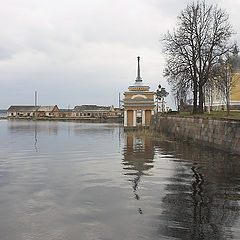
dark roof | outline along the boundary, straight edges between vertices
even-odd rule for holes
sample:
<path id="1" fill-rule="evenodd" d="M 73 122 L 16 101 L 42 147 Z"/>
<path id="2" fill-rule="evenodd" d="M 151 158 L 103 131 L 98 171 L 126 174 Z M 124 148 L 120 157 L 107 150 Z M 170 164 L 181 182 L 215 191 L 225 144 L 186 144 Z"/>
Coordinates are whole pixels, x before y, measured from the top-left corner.
<path id="1" fill-rule="evenodd" d="M 37 109 L 41 106 L 10 106 L 7 111 L 13 111 L 26 112 L 30 112 L 37 111 Z"/>
<path id="2" fill-rule="evenodd" d="M 74 107 L 74 111 L 110 111 L 111 109 L 111 107 L 109 106 L 105 106 L 89 105 L 84 105 L 80 106 L 76 106 Z"/>
<path id="3" fill-rule="evenodd" d="M 9 111 L 16 112 L 14 111 L 23 112 L 28 112 L 41 111 L 43 112 L 46 111 L 44 112 L 49 111 L 53 111 L 55 106 L 10 106 L 7 111 Z"/>
<path id="4" fill-rule="evenodd" d="M 70 109 L 60 109 L 57 111 L 62 112 L 72 112 L 74 110 Z"/>
<path id="5" fill-rule="evenodd" d="M 39 111 L 46 112 L 50 112 L 54 111 L 54 108 L 57 107 L 56 105 L 54 106 L 40 106 L 38 110 Z"/>

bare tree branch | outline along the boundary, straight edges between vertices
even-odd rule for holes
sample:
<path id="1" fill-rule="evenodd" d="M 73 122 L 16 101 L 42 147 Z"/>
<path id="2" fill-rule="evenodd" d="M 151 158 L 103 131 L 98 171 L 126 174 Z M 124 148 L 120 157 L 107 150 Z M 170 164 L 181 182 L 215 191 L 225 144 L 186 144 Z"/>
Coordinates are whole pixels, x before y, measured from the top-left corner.
<path id="1" fill-rule="evenodd" d="M 164 73 L 175 92 L 181 92 L 179 88 L 188 86 L 189 87 L 188 91 L 182 91 L 184 92 L 189 92 L 189 89 L 193 91 L 193 113 L 203 113 L 203 107 L 204 96 L 203 89 L 205 84 L 213 79 L 213 70 L 219 63 L 219 59 L 233 50 L 233 44 L 230 44 L 229 41 L 233 33 L 232 27 L 228 21 L 228 14 L 223 10 L 215 6 L 206 4 L 204 0 L 196 3 L 192 2 L 182 11 L 178 18 L 177 27 L 172 33 L 168 32 L 162 40 L 165 48 L 163 50 L 166 55 L 167 65 L 166 69 Z"/>

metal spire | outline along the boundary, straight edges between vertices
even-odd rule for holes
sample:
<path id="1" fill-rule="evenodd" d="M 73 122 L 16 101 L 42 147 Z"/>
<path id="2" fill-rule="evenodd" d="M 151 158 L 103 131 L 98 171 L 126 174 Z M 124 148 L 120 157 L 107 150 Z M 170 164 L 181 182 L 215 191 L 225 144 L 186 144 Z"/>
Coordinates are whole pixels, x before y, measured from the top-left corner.
<path id="1" fill-rule="evenodd" d="M 138 82 L 142 82 L 142 78 L 140 76 L 140 57 L 139 56 L 137 57 L 138 61 L 138 66 L 137 77 L 135 81 Z"/>

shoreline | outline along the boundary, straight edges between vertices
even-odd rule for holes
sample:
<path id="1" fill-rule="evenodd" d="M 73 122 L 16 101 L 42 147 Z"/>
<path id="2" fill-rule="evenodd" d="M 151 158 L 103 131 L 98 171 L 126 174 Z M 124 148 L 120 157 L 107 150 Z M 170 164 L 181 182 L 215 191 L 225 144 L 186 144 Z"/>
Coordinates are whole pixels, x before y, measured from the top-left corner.
<path id="1" fill-rule="evenodd" d="M 151 129 L 157 132 L 164 133 L 167 135 L 180 140 L 181 141 L 194 142 L 205 146 L 214 148 L 219 150 L 223 150 L 230 153 L 234 153 L 240 155 L 240 120 L 225 119 L 199 118 L 186 117 L 170 116 L 156 116 L 152 120 L 151 125 Z"/>
<path id="2" fill-rule="evenodd" d="M 35 118 L 29 117 L 30 118 L 24 117 L 17 118 L 9 117 L 0 117 L 0 120 L 19 120 L 36 121 L 72 121 L 81 122 L 104 123 L 123 123 L 123 118 L 105 118 L 107 119 L 101 118 L 66 118 L 68 117 L 63 118 L 57 117 L 59 118 L 51 117 L 52 118 L 46 117 L 39 117 Z"/>

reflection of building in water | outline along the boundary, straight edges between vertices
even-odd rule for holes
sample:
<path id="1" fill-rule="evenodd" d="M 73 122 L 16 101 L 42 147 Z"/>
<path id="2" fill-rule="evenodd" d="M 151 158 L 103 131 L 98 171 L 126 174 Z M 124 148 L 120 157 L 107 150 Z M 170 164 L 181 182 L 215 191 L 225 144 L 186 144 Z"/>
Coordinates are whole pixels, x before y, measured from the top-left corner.
<path id="1" fill-rule="evenodd" d="M 58 133 L 58 122 L 33 121 L 11 120 L 12 121 L 8 121 L 8 133 L 14 136 L 22 136 L 26 135 L 34 137 L 33 138 L 33 146 L 36 152 L 38 151 L 38 139 L 39 137 L 42 133 L 52 135 L 57 135 Z"/>
<path id="2" fill-rule="evenodd" d="M 44 132 L 44 133 L 48 133 L 52 135 L 57 135 L 58 133 L 58 125 L 59 123 L 55 121 L 53 122 L 48 122 L 48 124 L 45 123 L 47 122 L 35 121 L 25 121 L 20 120 L 14 121 L 16 120 L 10 120 L 12 121 L 8 121 L 8 130 L 10 134 L 16 134 L 18 135 L 19 133 L 23 135 L 28 134 L 35 133 L 37 127 L 37 132 L 38 134 Z"/>
<path id="3" fill-rule="evenodd" d="M 168 177 L 168 183 L 165 189 L 167 193 L 163 199 L 161 206 L 164 210 L 160 216 L 160 234 L 175 239 L 232 239 L 232 234 L 231 229 L 239 215 L 239 206 L 238 202 L 240 199 L 238 185 L 239 187 L 239 157 L 233 158 L 227 154 L 205 150 L 200 148 L 183 144 L 165 144 L 161 144 L 161 149 L 168 153 L 173 151 L 179 160 L 176 163 L 174 175 Z"/>
<path id="4" fill-rule="evenodd" d="M 134 194 L 136 200 L 137 200 L 141 199 L 138 193 L 138 187 L 140 182 L 143 175 L 147 175 L 149 170 L 153 167 L 154 149 L 154 147 L 150 139 L 150 138 L 143 136 L 139 136 L 132 134 L 130 135 L 131 134 L 125 136 L 125 147 L 123 153 L 123 155 L 124 175 L 129 176 L 129 180 L 134 184 L 132 185 Z M 140 215 L 142 213 L 142 209 L 140 208 L 139 207 L 139 211 Z"/>

